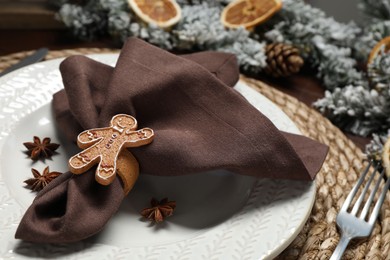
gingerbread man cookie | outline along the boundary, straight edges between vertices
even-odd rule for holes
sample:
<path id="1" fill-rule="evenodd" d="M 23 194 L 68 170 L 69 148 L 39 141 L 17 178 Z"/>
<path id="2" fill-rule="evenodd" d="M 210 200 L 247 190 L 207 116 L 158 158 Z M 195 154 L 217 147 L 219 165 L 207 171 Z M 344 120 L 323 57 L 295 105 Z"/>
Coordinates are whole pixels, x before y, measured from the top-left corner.
<path id="1" fill-rule="evenodd" d="M 110 124 L 110 127 L 87 130 L 79 134 L 77 141 L 79 148 L 86 149 L 70 158 L 69 163 L 69 168 L 72 173 L 76 174 L 80 174 L 86 171 L 98 162 L 98 166 L 95 175 L 96 181 L 103 185 L 108 185 L 114 180 L 117 169 L 117 161 L 122 149 L 130 147 L 139 147 L 151 143 L 154 137 L 154 133 L 152 129 L 148 128 L 137 130 L 137 122 L 135 118 L 131 116 L 123 114 L 118 114 L 113 117 Z M 120 173 L 118 174 L 122 175 L 124 170 L 120 170 L 123 167 L 119 167 Z M 124 178 L 121 176 L 123 181 L 125 182 Z M 138 164 L 136 168 L 138 170 Z"/>

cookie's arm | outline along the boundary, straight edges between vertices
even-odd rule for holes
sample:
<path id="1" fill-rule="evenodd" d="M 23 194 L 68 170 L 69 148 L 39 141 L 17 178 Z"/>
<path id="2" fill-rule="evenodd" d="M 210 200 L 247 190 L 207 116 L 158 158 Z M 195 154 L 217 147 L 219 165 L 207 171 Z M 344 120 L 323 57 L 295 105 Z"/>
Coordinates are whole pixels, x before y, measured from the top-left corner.
<path id="1" fill-rule="evenodd" d="M 94 144 L 102 138 L 104 137 L 104 134 L 111 128 L 95 128 L 97 129 L 93 129 L 84 131 L 78 135 L 77 142 L 78 146 L 82 149 L 88 148 L 89 147 Z"/>
<path id="2" fill-rule="evenodd" d="M 72 173 L 76 174 L 80 174 L 86 171 L 101 160 L 101 150 L 100 152 L 96 144 L 87 149 L 77 154 L 70 158 L 68 163 L 69 169 Z"/>
<path id="3" fill-rule="evenodd" d="M 142 146 L 148 144 L 152 142 L 154 138 L 154 132 L 152 129 L 148 128 L 143 128 L 137 131 L 132 131 L 128 133 L 126 133 L 127 137 L 124 145 L 126 147 L 137 147 Z"/>

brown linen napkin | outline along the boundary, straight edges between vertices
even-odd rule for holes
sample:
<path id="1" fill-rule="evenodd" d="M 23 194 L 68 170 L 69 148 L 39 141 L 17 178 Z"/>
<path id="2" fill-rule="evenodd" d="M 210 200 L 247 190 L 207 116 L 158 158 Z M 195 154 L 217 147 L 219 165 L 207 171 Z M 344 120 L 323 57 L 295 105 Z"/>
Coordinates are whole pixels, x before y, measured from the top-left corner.
<path id="1" fill-rule="evenodd" d="M 110 79 L 114 68 L 80 55 L 68 57 L 61 66 L 61 71 L 63 71 L 64 86 L 75 87 L 86 90 L 91 89 L 91 93 L 72 91 L 65 92 L 65 89 L 58 92 L 53 96 L 53 108 L 58 128 L 67 138 L 70 141 L 76 142 L 78 134 L 84 130 L 92 127 L 96 121 L 98 111 L 101 111 L 106 95 Z M 198 63 L 227 85 L 233 87 L 238 80 L 239 76 L 237 72 L 238 67 L 236 58 L 233 54 L 205 51 L 192 54 L 181 55 L 181 57 L 192 61 Z M 86 122 L 83 129 L 75 118 L 80 114 L 80 111 L 70 111 L 67 94 L 74 103 L 81 102 L 80 106 L 88 107 L 93 111 L 92 115 L 95 119 L 91 119 L 92 123 L 90 123 L 88 118 L 78 121 L 82 123 Z M 85 97 L 79 97 L 79 94 L 85 94 Z M 74 86 L 71 85 L 76 82 Z"/>
<path id="2" fill-rule="evenodd" d="M 327 152 L 327 147 L 319 143 L 304 137 L 281 132 L 264 116 L 254 108 L 239 94 L 227 85 L 232 85 L 238 80 L 238 72 L 231 55 L 210 53 L 186 58 L 176 56 L 136 39 L 129 39 L 122 50 L 115 69 L 81 57 L 69 58 L 60 65 L 68 102 L 62 93 L 56 94 L 53 101 L 54 113 L 61 129 L 65 131 L 67 136 L 73 139 L 79 130 L 107 126 L 113 114 L 126 113 L 136 117 L 140 127 L 151 127 L 155 132 L 154 142 L 149 145 L 130 150 L 139 162 L 142 173 L 168 176 L 195 173 L 215 169 L 226 169 L 237 173 L 259 177 L 282 178 L 311 180 L 320 168 Z M 123 192 L 118 178 L 109 186 L 101 186 L 93 181 L 93 170 L 81 175 L 73 176 L 68 173 L 46 187 L 37 197 L 24 216 L 17 230 L 16 237 L 27 241 L 59 243 L 77 241 L 98 233 L 117 210 L 123 198 Z M 95 219 L 90 223 L 85 219 L 91 219 L 91 215 Z"/>

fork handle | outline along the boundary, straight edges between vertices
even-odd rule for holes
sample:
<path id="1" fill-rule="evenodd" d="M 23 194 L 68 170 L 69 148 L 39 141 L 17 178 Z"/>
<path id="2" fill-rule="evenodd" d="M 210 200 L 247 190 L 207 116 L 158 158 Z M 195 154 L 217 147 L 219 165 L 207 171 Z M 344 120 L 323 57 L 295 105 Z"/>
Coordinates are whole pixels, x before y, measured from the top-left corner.
<path id="1" fill-rule="evenodd" d="M 343 235 L 342 235 L 337 246 L 334 251 L 330 259 L 331 260 L 337 260 L 341 259 L 342 256 L 345 250 L 351 239 L 351 237 Z"/>

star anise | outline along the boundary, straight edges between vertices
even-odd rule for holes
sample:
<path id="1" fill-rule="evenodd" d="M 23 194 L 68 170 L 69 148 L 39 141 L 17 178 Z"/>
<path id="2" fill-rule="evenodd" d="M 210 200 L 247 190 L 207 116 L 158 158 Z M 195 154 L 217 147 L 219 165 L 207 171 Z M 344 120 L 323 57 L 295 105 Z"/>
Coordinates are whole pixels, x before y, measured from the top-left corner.
<path id="1" fill-rule="evenodd" d="M 36 160 L 40 158 L 42 156 L 46 158 L 51 157 L 54 153 L 54 152 L 60 145 L 55 143 L 51 143 L 51 139 L 47 137 L 42 140 L 42 143 L 39 137 L 35 136 L 33 138 L 33 142 L 26 142 L 22 144 L 28 149 L 28 153 L 30 157 L 32 160 Z"/>
<path id="2" fill-rule="evenodd" d="M 34 177 L 35 178 L 31 178 L 24 181 L 32 191 L 39 191 L 41 190 L 54 179 L 60 175 L 62 174 L 59 172 L 54 172 L 56 171 L 51 172 L 49 171 L 49 167 L 47 166 L 41 175 L 36 169 L 32 168 L 31 170 Z"/>
<path id="3" fill-rule="evenodd" d="M 141 214 L 143 217 L 148 219 L 155 223 L 159 223 L 163 221 L 167 217 L 172 215 L 174 210 L 176 206 L 176 202 L 174 201 L 168 201 L 168 198 L 165 198 L 160 201 L 154 198 L 152 198 L 151 203 L 151 207 L 143 209 L 141 212 Z"/>

